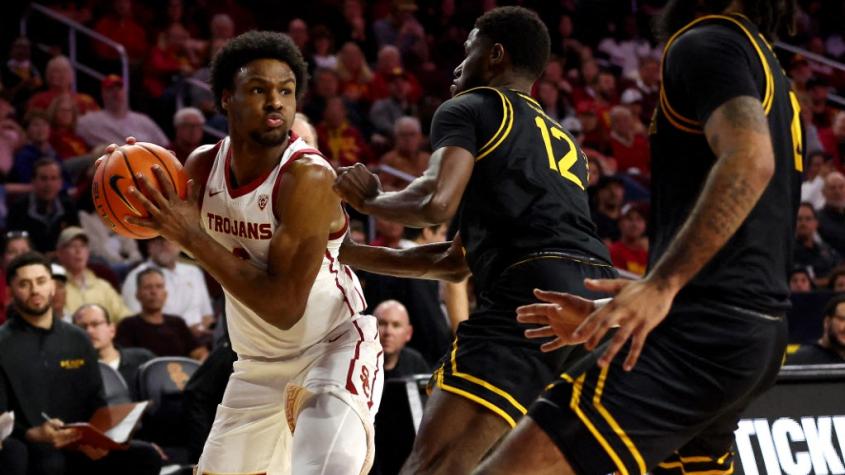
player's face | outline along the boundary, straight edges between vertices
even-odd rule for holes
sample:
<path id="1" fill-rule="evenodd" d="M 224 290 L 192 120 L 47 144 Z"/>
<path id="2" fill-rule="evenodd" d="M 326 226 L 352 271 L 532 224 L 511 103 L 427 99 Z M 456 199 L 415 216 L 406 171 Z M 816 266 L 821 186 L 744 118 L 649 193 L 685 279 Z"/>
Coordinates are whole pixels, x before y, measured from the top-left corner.
<path id="1" fill-rule="evenodd" d="M 826 317 L 825 322 L 827 336 L 831 346 L 837 350 L 845 350 L 845 303 L 837 305 L 835 314 L 831 317 Z"/>
<path id="2" fill-rule="evenodd" d="M 282 145 L 287 138 L 296 110 L 296 77 L 287 63 L 274 59 L 259 59 L 247 63 L 236 73 L 233 91 L 224 91 L 223 100 L 224 109 L 230 114 L 230 124 L 241 133 L 257 144 L 268 147 Z"/>
<path id="3" fill-rule="evenodd" d="M 469 34 L 467 39 L 464 44 L 466 56 L 462 62 L 454 71 L 455 78 L 450 89 L 453 96 L 454 95 L 472 88 L 486 85 L 490 76 L 488 59 L 490 47 L 489 42 L 478 35 L 478 29 L 474 28 Z"/>
<path id="4" fill-rule="evenodd" d="M 51 307 L 54 291 L 54 283 L 52 277 L 46 267 L 40 264 L 34 264 L 19 268 L 11 282 L 11 293 L 14 304 L 19 311 L 27 315 L 36 316 L 44 315 Z"/>

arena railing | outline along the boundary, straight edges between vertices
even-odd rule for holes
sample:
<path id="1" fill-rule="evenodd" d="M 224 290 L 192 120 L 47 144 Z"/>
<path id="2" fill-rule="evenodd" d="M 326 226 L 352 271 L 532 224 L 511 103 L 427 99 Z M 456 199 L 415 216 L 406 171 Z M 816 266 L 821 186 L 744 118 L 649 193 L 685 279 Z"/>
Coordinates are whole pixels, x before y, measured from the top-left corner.
<path id="1" fill-rule="evenodd" d="M 825 65 L 845 73 L 845 63 L 839 62 L 818 54 L 812 52 L 805 49 L 779 41 L 778 41 L 773 44 L 777 48 L 795 54 L 799 54 L 809 61 Z M 845 109 L 845 97 L 830 92 L 828 96 L 828 101 L 834 103 L 839 107 Z"/>
<path id="2" fill-rule="evenodd" d="M 121 74 L 125 90 L 129 92 L 129 65 L 128 56 L 123 45 L 43 5 L 36 3 L 32 3 L 27 11 L 20 20 L 20 32 L 21 36 L 27 36 L 27 28 L 30 15 L 34 12 L 40 13 L 52 20 L 68 27 L 68 57 L 73 67 L 99 81 L 103 79 L 107 73 L 103 73 L 79 62 L 77 58 L 77 35 L 81 34 L 93 40 L 100 42 L 117 51 L 121 62 Z M 47 46 L 37 45 L 46 50 Z M 74 83 L 73 87 L 75 91 L 76 84 Z"/>

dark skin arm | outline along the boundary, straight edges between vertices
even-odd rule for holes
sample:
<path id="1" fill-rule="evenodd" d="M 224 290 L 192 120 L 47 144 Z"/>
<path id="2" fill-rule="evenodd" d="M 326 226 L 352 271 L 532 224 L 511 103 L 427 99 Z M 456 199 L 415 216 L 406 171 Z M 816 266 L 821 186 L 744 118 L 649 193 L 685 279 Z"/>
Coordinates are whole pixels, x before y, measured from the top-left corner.
<path id="1" fill-rule="evenodd" d="M 626 342 L 631 338 L 631 348 L 624 364 L 626 371 L 633 368 L 641 352 L 648 334 L 666 317 L 675 296 L 713 257 L 737 231 L 764 192 L 774 173 L 775 163 L 768 123 L 759 99 L 743 96 L 726 101 L 709 116 L 704 129 L 707 140 L 717 159 L 687 220 L 666 251 L 645 279 L 635 282 L 620 280 L 587 280 L 585 284 L 588 289 L 617 295 L 609 304 L 597 309 L 592 305 L 569 305 L 560 300 L 564 294 L 554 293 L 537 294 L 540 299 L 550 303 L 525 306 L 517 310 L 522 323 L 537 323 L 549 326 L 558 338 L 555 342 L 566 344 L 585 342 L 586 349 L 593 349 L 611 327 L 618 325 L 619 329 L 599 362 L 600 367 L 606 367 Z M 587 317 L 573 333 L 554 331 L 558 321 L 571 320 L 573 313 L 579 318 Z M 529 337 L 549 336 L 549 331 L 538 331 Z"/>
<path id="2" fill-rule="evenodd" d="M 413 278 L 454 282 L 461 282 L 469 276 L 470 272 L 465 260 L 460 238 L 456 237 L 455 241 L 429 244 L 406 249 L 395 249 L 355 244 L 351 240 L 347 240 L 341 248 L 340 261 L 354 268 L 380 274 L 406 278 Z"/>
<path id="3" fill-rule="evenodd" d="M 475 159 L 470 152 L 460 147 L 448 146 L 436 150 L 430 159 L 429 166 L 424 174 L 409 184 L 405 189 L 395 192 L 384 192 L 376 175 L 372 173 L 362 164 L 340 169 L 334 188 L 339 196 L 360 212 L 376 216 L 411 227 L 424 227 L 442 224 L 448 221 L 454 216 L 471 175 Z"/>
<path id="4" fill-rule="evenodd" d="M 199 214 L 197 181 L 203 160 L 208 160 L 209 149 L 200 149 L 187 160 L 185 169 L 190 177 L 188 198 L 182 201 L 176 195 L 172 185 L 161 170 L 157 170 L 158 179 L 164 190 L 163 194 L 149 187 L 146 180 L 142 180 L 143 192 L 152 198 L 147 199 L 136 190 L 130 191 L 151 213 L 152 219 L 146 220 L 131 218 L 131 222 L 156 229 L 163 236 L 177 243 L 188 252 L 223 286 L 267 322 L 283 330 L 291 329 L 303 315 L 309 294 L 321 265 L 330 233 L 341 226 L 344 219 L 339 199 L 331 189 L 336 176 L 333 171 L 306 156 L 294 162 L 281 180 L 276 201 L 280 224 L 271 239 L 266 271 L 249 265 L 215 241 L 201 227 Z"/>

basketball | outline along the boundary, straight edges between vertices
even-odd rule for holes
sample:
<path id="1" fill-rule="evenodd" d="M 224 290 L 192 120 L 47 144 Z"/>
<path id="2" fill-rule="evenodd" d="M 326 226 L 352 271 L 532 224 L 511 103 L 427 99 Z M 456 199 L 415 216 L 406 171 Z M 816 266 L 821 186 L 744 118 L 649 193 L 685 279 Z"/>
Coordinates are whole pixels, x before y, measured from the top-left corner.
<path id="1" fill-rule="evenodd" d="M 136 174 L 143 174 L 151 185 L 161 191 L 158 180 L 152 169 L 153 165 L 159 165 L 170 179 L 181 198 L 185 199 L 187 188 L 187 177 L 177 159 L 167 149 L 151 143 L 138 142 L 133 145 L 123 145 L 106 157 L 98 167 L 94 176 L 92 186 L 92 193 L 95 209 L 106 225 L 119 235 L 135 239 L 147 239 L 155 237 L 159 234 L 151 229 L 127 223 L 123 219 L 129 215 L 144 218 L 149 216 L 141 203 L 130 195 L 127 189 L 131 186 L 141 190 Z"/>

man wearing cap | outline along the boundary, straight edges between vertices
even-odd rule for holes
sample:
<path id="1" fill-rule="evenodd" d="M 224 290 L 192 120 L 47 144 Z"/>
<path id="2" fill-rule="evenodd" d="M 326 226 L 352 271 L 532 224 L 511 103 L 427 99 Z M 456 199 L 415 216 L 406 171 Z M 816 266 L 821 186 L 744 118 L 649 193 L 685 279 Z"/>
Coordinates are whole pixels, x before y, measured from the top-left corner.
<path id="1" fill-rule="evenodd" d="M 122 78 L 116 75 L 108 75 L 101 81 L 101 92 L 105 109 L 87 114 L 79 118 L 77 129 L 77 133 L 92 147 L 102 144 L 123 143 L 127 136 L 134 136 L 138 141 L 155 143 L 164 146 L 170 142 L 162 130 L 147 115 L 130 110 Z"/>
<path id="2" fill-rule="evenodd" d="M 203 127 L 206 121 L 202 112 L 198 109 L 194 107 L 186 107 L 179 110 L 175 113 L 173 119 L 174 131 L 174 139 L 170 144 L 169 149 L 173 151 L 181 163 L 183 164 L 192 151 L 202 144 L 203 134 Z"/>
<path id="3" fill-rule="evenodd" d="M 612 262 L 615 267 L 639 276 L 644 276 L 648 261 L 648 238 L 646 234 L 647 215 L 642 206 L 630 203 L 623 206 L 618 224 L 620 232 L 620 239 L 612 243 L 609 247 Z"/>
<path id="4" fill-rule="evenodd" d="M 56 318 L 70 323 L 70 315 L 65 312 L 66 299 L 67 295 L 67 273 L 62 265 L 55 263 L 51 263 L 51 271 L 55 289 L 52 305 L 53 310 L 53 314 Z"/>
<path id="5" fill-rule="evenodd" d="M 63 230 L 59 236 L 56 254 L 60 264 L 67 270 L 68 275 L 66 303 L 65 308 L 67 312 L 73 313 L 84 304 L 95 303 L 103 306 L 116 321 L 131 314 L 120 296 L 108 282 L 96 276 L 88 267 L 88 261 L 90 256 L 89 239 L 83 228 L 72 226 Z"/>

